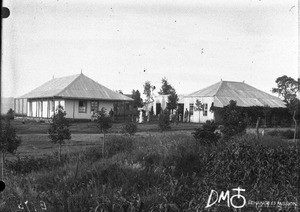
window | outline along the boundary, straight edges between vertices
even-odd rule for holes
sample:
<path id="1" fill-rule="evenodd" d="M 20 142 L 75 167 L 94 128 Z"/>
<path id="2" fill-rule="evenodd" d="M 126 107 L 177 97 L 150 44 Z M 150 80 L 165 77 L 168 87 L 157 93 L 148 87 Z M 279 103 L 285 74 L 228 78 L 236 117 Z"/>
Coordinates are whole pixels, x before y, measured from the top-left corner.
<path id="1" fill-rule="evenodd" d="M 207 116 L 208 110 L 208 104 L 206 103 L 204 104 L 203 105 L 203 116 Z"/>
<path id="2" fill-rule="evenodd" d="M 98 102 L 96 101 L 91 101 L 91 111 L 97 112 L 98 110 Z"/>
<path id="3" fill-rule="evenodd" d="M 129 110 L 129 103 L 125 103 L 125 110 Z"/>
<path id="4" fill-rule="evenodd" d="M 191 102 L 189 111 L 190 115 L 193 115 L 194 108 L 194 104 L 192 103 Z"/>
<path id="5" fill-rule="evenodd" d="M 87 109 L 86 111 L 86 102 L 84 101 L 79 101 L 79 113 L 86 113 Z"/>

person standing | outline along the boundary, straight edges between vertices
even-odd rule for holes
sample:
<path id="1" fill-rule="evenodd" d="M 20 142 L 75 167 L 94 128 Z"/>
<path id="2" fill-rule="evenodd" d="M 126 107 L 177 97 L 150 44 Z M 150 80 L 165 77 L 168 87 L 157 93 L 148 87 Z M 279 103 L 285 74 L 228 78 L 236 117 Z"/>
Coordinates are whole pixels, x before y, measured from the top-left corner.
<path id="1" fill-rule="evenodd" d="M 92 109 L 91 112 L 91 122 L 95 121 L 94 120 L 94 109 Z"/>
<path id="2" fill-rule="evenodd" d="M 176 125 L 178 125 L 179 119 L 178 109 L 176 110 L 175 111 L 175 121 Z"/>
<path id="3" fill-rule="evenodd" d="M 184 116 L 185 122 L 188 122 L 189 113 L 187 109 L 188 108 L 186 108 Z"/>
<path id="4" fill-rule="evenodd" d="M 109 113 L 109 115 L 113 121 L 114 115 L 114 111 L 113 113 L 112 107 Z"/>

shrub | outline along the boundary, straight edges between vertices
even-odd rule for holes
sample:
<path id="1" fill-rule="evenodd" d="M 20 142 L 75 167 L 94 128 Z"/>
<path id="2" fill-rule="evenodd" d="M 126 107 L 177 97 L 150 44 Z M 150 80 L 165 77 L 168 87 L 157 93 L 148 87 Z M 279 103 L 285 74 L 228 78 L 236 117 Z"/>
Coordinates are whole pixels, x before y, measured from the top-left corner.
<path id="1" fill-rule="evenodd" d="M 14 111 L 12 108 L 10 108 L 7 113 L 6 116 L 6 118 L 10 120 L 14 119 L 15 112 Z"/>
<path id="2" fill-rule="evenodd" d="M 171 129 L 170 122 L 170 115 L 168 110 L 166 109 L 164 110 L 163 110 L 161 114 L 159 116 L 159 122 L 158 124 L 161 131 L 171 130 L 169 129 Z"/>
<path id="3" fill-rule="evenodd" d="M 294 137 L 294 131 L 292 130 L 288 130 L 280 132 L 280 135 L 284 138 L 289 139 L 293 139 Z"/>
<path id="4" fill-rule="evenodd" d="M 227 139 L 235 135 L 240 134 L 244 132 L 247 126 L 246 122 L 243 116 L 240 108 L 236 105 L 236 101 L 230 100 L 230 104 L 229 105 L 224 107 L 222 111 L 223 120 L 224 124 L 224 127 L 221 132 L 224 133 L 224 138 Z"/>
<path id="5" fill-rule="evenodd" d="M 60 166 L 60 163 L 56 155 L 45 155 L 42 157 L 37 158 L 32 156 L 27 156 L 20 158 L 19 156 L 16 160 L 10 161 L 6 161 L 6 167 L 11 171 L 17 174 L 24 174 L 29 173 L 34 171 L 38 171 L 44 169 L 51 169 Z M 61 160 L 62 164 L 68 161 L 68 159 L 67 155 L 62 155 Z"/>
<path id="6" fill-rule="evenodd" d="M 103 158 L 102 150 L 102 146 L 96 146 L 98 147 L 93 147 L 89 148 L 84 151 L 83 158 L 88 161 L 93 162 L 101 159 L 102 158 Z"/>
<path id="7" fill-rule="evenodd" d="M 123 152 L 128 152 L 132 151 L 133 147 L 133 139 L 129 137 L 117 136 L 112 136 L 108 138 L 106 145 L 106 151 L 108 156 L 112 156 L 118 153 Z"/>
<path id="8" fill-rule="evenodd" d="M 269 131 L 267 134 L 271 136 L 275 136 L 273 137 L 278 136 L 280 135 L 280 132 L 277 130 L 271 130 L 273 131 Z"/>
<path id="9" fill-rule="evenodd" d="M 111 117 L 108 116 L 106 112 L 106 110 L 103 106 L 99 112 L 98 111 L 97 122 L 97 127 L 99 128 L 100 132 L 104 133 L 108 132 L 106 131 L 112 127 L 112 121 Z"/>
<path id="10" fill-rule="evenodd" d="M 218 140 L 221 136 L 220 133 L 214 131 L 219 127 L 212 121 L 206 121 L 206 123 L 201 127 L 196 129 L 195 132 L 192 133 L 195 139 L 202 145 L 209 145 L 216 144 Z"/>
<path id="11" fill-rule="evenodd" d="M 49 136 L 48 136 L 51 140 L 52 143 L 60 145 L 59 146 L 59 152 L 58 157 L 60 162 L 61 154 L 61 148 L 65 141 L 71 139 L 71 134 L 69 128 L 69 122 L 67 118 L 65 117 L 66 115 L 66 113 L 61 105 L 59 105 L 51 119 L 52 123 L 51 123 L 49 128 L 48 131 Z"/>
<path id="12" fill-rule="evenodd" d="M 2 120 L 0 120 L 0 126 L 1 124 L 0 133 L 0 151 L 2 154 L 3 160 L 5 160 L 5 155 L 6 153 L 15 154 L 16 151 L 19 146 L 22 142 L 20 138 L 18 137 L 16 133 L 16 129 L 11 125 L 10 120 L 11 119 L 5 119 L 4 123 L 4 126 L 2 126 Z"/>
<path id="13" fill-rule="evenodd" d="M 130 122 L 126 123 L 123 127 L 123 131 L 124 133 L 128 133 L 130 135 L 134 135 L 137 131 L 137 126 L 136 124 L 132 122 Z"/>
<path id="14" fill-rule="evenodd" d="M 294 137 L 294 130 L 292 130 L 288 129 L 290 130 L 281 131 L 277 130 L 273 130 L 267 133 L 267 134 L 271 136 L 284 138 L 287 139 L 293 139 Z M 297 128 L 296 137 L 297 138 L 299 138 L 299 128 Z"/>

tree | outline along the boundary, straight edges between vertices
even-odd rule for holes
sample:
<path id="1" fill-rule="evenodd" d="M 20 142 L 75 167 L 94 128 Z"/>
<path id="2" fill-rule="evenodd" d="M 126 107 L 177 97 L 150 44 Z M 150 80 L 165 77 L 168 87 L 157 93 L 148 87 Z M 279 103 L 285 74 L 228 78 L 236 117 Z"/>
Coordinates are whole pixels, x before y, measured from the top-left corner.
<path id="1" fill-rule="evenodd" d="M 5 156 L 7 153 L 14 154 L 21 143 L 22 142 L 20 138 L 17 136 L 15 128 L 11 125 L 9 117 L 4 120 L 0 120 L 0 150 L 2 154 L 2 178 L 3 176 L 3 171 L 5 160 Z"/>
<path id="2" fill-rule="evenodd" d="M 230 100 L 229 105 L 225 106 L 222 111 L 222 112 L 224 127 L 221 131 L 224 135 L 225 139 L 228 139 L 233 136 L 244 132 L 247 126 L 244 118 L 240 108 L 237 106 L 237 102 L 232 100 Z"/>
<path id="3" fill-rule="evenodd" d="M 300 104 L 300 100 L 298 98 L 294 98 L 294 100 L 293 98 L 287 106 L 288 109 L 291 115 L 292 113 L 292 116 L 295 112 L 295 117 L 297 117 L 298 122 L 300 117 L 299 116 Z"/>
<path id="4" fill-rule="evenodd" d="M 277 83 L 277 88 L 272 88 L 272 92 L 277 94 L 282 97 L 284 102 L 288 104 L 292 101 L 291 100 L 295 99 L 298 91 L 299 91 L 299 77 L 297 81 L 291 77 L 289 77 L 285 75 L 282 76 L 277 78 L 275 82 Z"/>
<path id="5" fill-rule="evenodd" d="M 157 92 L 161 95 L 167 95 L 171 94 L 175 92 L 175 90 L 172 86 L 172 85 L 168 83 L 167 79 L 164 77 L 161 82 L 162 82 L 162 86 L 159 92 Z"/>
<path id="6" fill-rule="evenodd" d="M 103 106 L 99 112 L 98 111 L 97 120 L 97 125 L 101 133 L 103 133 L 103 144 L 102 153 L 104 158 L 104 156 L 105 150 L 104 152 L 105 145 L 105 134 L 109 128 L 110 129 L 112 126 L 112 122 L 111 118 L 107 115 L 106 110 Z"/>
<path id="7" fill-rule="evenodd" d="M 132 94 L 131 96 L 134 101 L 133 102 L 133 106 L 134 108 L 138 108 L 143 106 L 143 101 L 140 94 L 139 90 L 132 90 Z"/>
<path id="8" fill-rule="evenodd" d="M 300 101 L 297 97 L 297 93 L 299 92 L 299 83 L 300 79 L 298 77 L 298 81 L 292 78 L 285 75 L 282 76 L 277 78 L 275 82 L 277 83 L 277 88 L 273 88 L 271 92 L 276 93 L 283 98 L 283 100 L 286 104 L 287 108 L 289 112 L 292 116 L 295 124 L 295 133 L 297 130 L 297 122 L 299 122 L 299 105 Z"/>
<path id="9" fill-rule="evenodd" d="M 51 119 L 52 121 L 48 130 L 49 138 L 50 138 L 52 143 L 60 145 L 59 146 L 59 155 L 58 153 L 59 158 L 59 162 L 61 162 L 61 149 L 63 144 L 65 144 L 65 140 L 67 140 L 71 139 L 71 134 L 69 128 L 69 122 L 67 118 L 65 117 L 66 115 L 66 113 L 61 105 L 59 105 L 52 117 Z"/>
<path id="10" fill-rule="evenodd" d="M 120 90 L 115 91 L 120 94 L 123 94 L 123 92 L 124 91 Z"/>
<path id="11" fill-rule="evenodd" d="M 200 114 L 203 109 L 203 105 L 201 101 L 197 99 L 196 100 L 196 104 L 195 102 L 196 108 L 195 106 L 195 111 L 199 111 L 199 125 L 200 123 Z"/>
<path id="12" fill-rule="evenodd" d="M 177 104 L 178 100 L 179 99 L 177 94 L 176 93 L 175 89 L 168 97 L 168 101 L 167 108 L 173 112 L 174 111 L 172 110 L 177 108 Z"/>
<path id="13" fill-rule="evenodd" d="M 154 101 L 153 95 L 153 91 L 157 88 L 155 86 L 151 85 L 150 81 L 146 81 L 144 85 L 143 84 L 144 90 L 143 94 L 147 95 L 146 96 L 146 102 L 149 103 L 152 101 Z"/>
<path id="14" fill-rule="evenodd" d="M 158 124 L 161 131 L 163 131 L 171 129 L 170 122 L 170 115 L 168 110 L 166 109 L 164 110 L 163 110 L 159 116 L 159 120 Z"/>

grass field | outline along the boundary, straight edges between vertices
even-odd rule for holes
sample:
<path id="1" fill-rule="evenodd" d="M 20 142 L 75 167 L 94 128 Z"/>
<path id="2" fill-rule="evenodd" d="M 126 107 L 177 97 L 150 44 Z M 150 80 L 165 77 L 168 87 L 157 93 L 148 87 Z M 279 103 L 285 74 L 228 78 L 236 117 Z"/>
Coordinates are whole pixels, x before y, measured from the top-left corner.
<path id="1" fill-rule="evenodd" d="M 49 127 L 49 123 L 42 123 L 35 121 L 26 121 L 24 125 L 21 120 L 15 120 L 11 122 L 16 129 L 18 136 L 22 139 L 22 143 L 17 152 L 21 156 L 41 156 L 45 154 L 52 154 L 57 151 L 57 145 L 51 143 L 48 137 L 47 131 Z M 62 152 L 67 153 L 77 152 L 93 146 L 101 146 L 102 142 L 103 134 L 99 134 L 99 130 L 94 122 L 76 122 L 71 124 L 70 128 L 72 136 L 71 140 L 66 141 L 66 143 L 63 147 Z M 191 133 L 195 128 L 199 127 L 199 124 L 193 123 L 180 123 L 177 125 L 172 123 L 172 131 L 163 132 L 166 134 L 176 135 L 186 135 L 191 137 Z M 163 134 L 159 130 L 157 123 L 148 123 L 138 124 L 138 131 L 136 136 L 146 136 L 150 134 L 154 136 Z M 125 123 L 114 123 L 112 128 L 108 132 L 107 136 L 117 135 L 122 133 L 122 128 Z M 247 133 L 255 133 L 255 129 L 247 129 Z M 269 131 L 274 130 L 273 128 L 265 128 L 265 134 Z M 286 130 L 290 128 L 280 128 L 277 130 Z M 263 129 L 262 127 L 260 133 Z"/>
<path id="2" fill-rule="evenodd" d="M 18 149 L 17 153 L 20 157 L 25 156 L 42 156 L 45 154 L 52 154 L 58 150 L 58 146 L 51 143 L 49 138 L 47 134 L 18 134 L 22 141 L 22 143 Z M 71 139 L 66 141 L 65 145 L 63 145 L 62 152 L 67 154 L 75 152 L 79 152 L 91 147 L 96 146 L 103 146 L 103 134 L 72 134 Z M 152 133 L 144 132 L 139 132 L 134 136 L 142 139 L 142 138 L 151 134 L 151 136 L 155 136 L 163 134 L 176 135 L 186 135 L 191 137 L 191 131 L 173 131 L 167 132 L 162 133 L 158 132 L 150 132 Z M 111 133 L 106 135 L 107 138 L 117 135 L 122 135 L 118 133 Z M 14 158 L 14 156 L 8 155 L 9 158 Z"/>
<path id="3" fill-rule="evenodd" d="M 47 131 L 49 127 L 49 123 L 43 123 L 35 121 L 25 121 L 24 125 L 21 120 L 15 120 L 11 122 L 16 129 L 18 134 L 47 134 Z M 97 127 L 95 122 L 74 122 L 76 123 L 71 123 L 70 128 L 71 133 L 74 134 L 95 134 L 99 133 L 99 129 Z M 152 123 L 148 123 L 138 124 L 138 132 L 155 132 L 159 131 L 158 124 L 155 122 L 150 122 Z M 178 125 L 174 124 L 172 124 L 172 131 L 193 130 L 198 127 L 199 127 L 199 124 L 195 123 L 179 123 Z M 108 131 L 111 133 L 121 133 L 122 131 L 122 127 L 125 123 L 113 123 L 113 127 Z"/>
<path id="4" fill-rule="evenodd" d="M 55 155 L 43 156 L 39 159 L 31 158 L 13 162 L 9 165 L 4 177 L 7 187 L 0 201 L 0 211 L 16 211 L 19 203 L 25 207 L 25 202 L 31 211 L 64 211 L 70 212 L 83 211 L 100 211 L 101 207 L 105 212 L 112 211 L 128 212 L 133 211 L 162 211 L 205 211 L 205 206 L 211 190 L 224 191 L 239 187 L 247 190 L 243 194 L 247 200 L 258 201 L 268 200 L 296 204 L 299 197 L 297 183 L 299 167 L 298 147 L 293 143 L 286 142 L 276 137 L 266 136 L 259 140 L 250 135 L 239 136 L 227 143 L 221 143 L 217 146 L 207 147 L 199 145 L 188 131 L 175 131 L 165 133 L 155 132 L 150 133 L 142 132 L 134 136 L 127 136 L 120 134 L 111 134 L 106 137 L 105 159 L 102 154 L 102 146 L 98 145 L 101 135 L 97 134 L 72 134 L 73 138 L 64 147 L 64 160 L 59 164 Z M 22 134 L 23 143 L 19 153 L 40 156 L 40 152 L 49 153 L 55 149 L 48 141 L 47 134 Z M 231 208 L 225 207 L 225 203 L 215 205 L 212 209 L 219 211 L 235 211 Z M 255 206 L 247 205 L 247 211 L 255 211 Z M 289 211 L 298 211 L 297 207 L 288 207 Z M 264 211 L 280 211 L 274 207 Z M 41 206 L 47 209 L 42 210 Z"/>
<path id="5" fill-rule="evenodd" d="M 248 129 L 248 134 L 236 137 L 229 141 L 221 141 L 215 146 L 203 146 L 195 140 L 191 133 L 200 124 L 186 123 L 181 123 L 172 126 L 172 131 L 160 132 L 157 123 L 138 124 L 138 131 L 133 137 L 122 134 L 123 123 L 115 123 L 105 137 L 105 155 L 102 154 L 103 146 L 103 135 L 99 131 L 95 123 L 71 123 L 71 137 L 62 148 L 62 161 L 58 160 L 57 154 L 58 146 L 51 143 L 48 137 L 47 131 L 49 124 L 32 121 L 23 123 L 15 119 L 12 123 L 23 142 L 17 151 L 19 157 L 8 156 L 3 178 L 7 186 L 6 190 L 2 194 L 0 202 L 0 211 L 16 211 L 20 203 L 24 209 L 19 211 L 65 211 L 69 212 L 84 211 L 88 212 L 95 211 L 118 211 L 122 212 L 137 211 L 153 212 L 158 211 L 204 211 L 209 193 L 212 189 L 220 191 L 230 190 L 237 187 L 242 187 L 247 191 L 245 195 L 248 200 L 259 201 L 266 200 L 287 201 L 298 204 L 297 184 L 299 168 L 298 145 L 281 137 L 267 135 L 258 139 L 253 133 L 253 129 Z M 234 211 L 224 208 L 221 204 L 214 207 L 218 211 Z M 288 211 L 297 211 L 296 206 Z M 274 129 L 263 129 L 267 132 Z M 250 211 L 256 208 L 249 206 Z"/>

